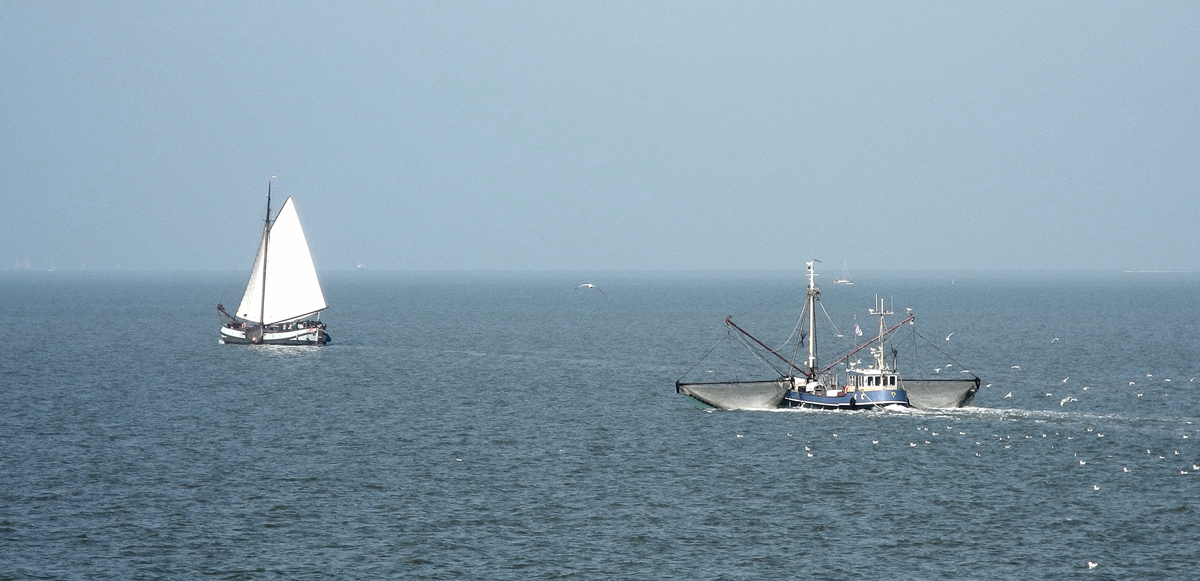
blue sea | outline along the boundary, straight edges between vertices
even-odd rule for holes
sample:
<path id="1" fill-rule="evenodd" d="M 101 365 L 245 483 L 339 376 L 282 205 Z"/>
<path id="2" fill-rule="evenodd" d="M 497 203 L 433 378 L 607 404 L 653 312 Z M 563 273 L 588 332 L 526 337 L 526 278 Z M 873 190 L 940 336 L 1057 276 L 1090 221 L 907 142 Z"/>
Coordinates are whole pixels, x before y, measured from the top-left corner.
<path id="1" fill-rule="evenodd" d="M 852 286 L 823 284 L 820 322 L 828 327 L 817 343 L 830 357 L 876 327 L 867 313 L 877 295 L 900 315 L 911 307 L 917 324 L 895 334 L 901 369 L 912 376 L 979 376 L 984 384 L 974 408 L 939 411 L 718 411 L 701 409 L 674 391 L 675 380 L 774 374 L 726 335 L 726 315 L 770 345 L 781 345 L 795 330 L 804 294 L 801 273 L 323 273 L 331 345 L 325 348 L 219 346 L 216 303 L 237 304 L 246 273 L 8 272 L 0 274 L 0 315 L 6 338 L 0 356 L 0 579 L 1197 579 L 1200 575 L 1200 330 L 1200 275 L 1183 273 L 860 273 Z M 573 288 L 587 281 L 605 292 Z"/>

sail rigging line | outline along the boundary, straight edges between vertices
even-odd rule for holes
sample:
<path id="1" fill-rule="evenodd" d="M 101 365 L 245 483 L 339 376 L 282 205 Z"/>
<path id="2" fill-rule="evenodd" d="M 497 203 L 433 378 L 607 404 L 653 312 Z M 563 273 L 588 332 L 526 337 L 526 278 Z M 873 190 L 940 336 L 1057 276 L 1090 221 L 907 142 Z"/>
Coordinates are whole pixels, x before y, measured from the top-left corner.
<path id="1" fill-rule="evenodd" d="M 869 341 L 842 356 L 832 363 L 828 365 L 819 371 L 818 375 L 827 372 L 837 365 L 848 359 L 863 349 L 874 344 L 874 341 Z M 900 322 L 896 324 L 882 333 L 883 337 L 887 335 L 909 322 L 914 320 L 914 315 L 910 314 Z"/>
<path id="2" fill-rule="evenodd" d="M 725 317 L 726 324 L 753 341 L 781 360 L 788 364 L 791 368 L 801 372 L 805 377 L 814 378 L 810 371 L 797 366 L 790 360 L 784 357 L 774 350 L 750 334 L 733 323 L 730 317 Z"/>

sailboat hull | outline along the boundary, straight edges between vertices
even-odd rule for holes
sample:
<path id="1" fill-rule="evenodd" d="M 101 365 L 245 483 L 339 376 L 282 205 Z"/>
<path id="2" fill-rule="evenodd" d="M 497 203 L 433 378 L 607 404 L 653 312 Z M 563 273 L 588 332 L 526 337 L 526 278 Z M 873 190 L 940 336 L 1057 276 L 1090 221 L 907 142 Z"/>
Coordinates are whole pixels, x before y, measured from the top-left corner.
<path id="1" fill-rule="evenodd" d="M 233 344 L 296 345 L 322 346 L 330 342 L 331 338 L 324 329 L 318 327 L 282 330 L 267 329 L 260 339 L 256 328 L 244 329 L 237 329 L 226 326 L 222 326 L 220 334 L 220 344 Z"/>

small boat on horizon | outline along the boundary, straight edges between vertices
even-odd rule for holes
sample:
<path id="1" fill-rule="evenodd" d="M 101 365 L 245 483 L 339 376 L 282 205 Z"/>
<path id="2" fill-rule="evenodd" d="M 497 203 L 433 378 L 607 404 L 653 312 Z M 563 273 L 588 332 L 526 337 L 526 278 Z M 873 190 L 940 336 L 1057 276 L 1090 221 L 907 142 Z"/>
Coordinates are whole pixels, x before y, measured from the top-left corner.
<path id="1" fill-rule="evenodd" d="M 320 312 L 328 308 L 315 270 L 315 266 L 292 199 L 288 197 L 273 221 L 271 217 L 271 185 L 269 181 L 266 213 L 261 240 L 241 302 L 233 315 L 227 313 L 222 303 L 216 306 L 224 322 L 220 330 L 220 344 L 313 345 L 325 345 L 331 340 L 324 323 L 320 321 Z"/>
<path id="2" fill-rule="evenodd" d="M 842 276 L 835 280 L 835 284 L 840 284 L 851 285 L 853 284 L 852 280 L 848 277 L 846 264 L 847 263 L 843 262 L 843 272 Z"/>

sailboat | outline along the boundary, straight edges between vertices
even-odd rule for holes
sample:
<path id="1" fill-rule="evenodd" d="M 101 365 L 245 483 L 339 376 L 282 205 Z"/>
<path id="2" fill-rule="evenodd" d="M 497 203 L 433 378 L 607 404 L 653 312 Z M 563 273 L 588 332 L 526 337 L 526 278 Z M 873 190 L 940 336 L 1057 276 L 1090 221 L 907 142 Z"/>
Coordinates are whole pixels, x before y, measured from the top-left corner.
<path id="1" fill-rule="evenodd" d="M 848 277 L 846 264 L 844 261 L 843 266 L 843 273 L 841 277 L 835 280 L 835 284 L 840 284 L 851 285 L 853 284 L 852 280 Z"/>
<path id="2" fill-rule="evenodd" d="M 327 306 L 304 233 L 293 200 L 288 197 L 273 221 L 271 217 L 271 185 L 269 181 L 266 213 L 261 240 L 244 294 L 234 315 L 227 313 L 223 305 L 218 304 L 217 309 L 224 321 L 220 331 L 220 344 L 317 345 L 325 345 L 331 340 L 324 323 L 319 320 L 320 314 Z"/>
<path id="3" fill-rule="evenodd" d="M 749 347 L 755 345 L 786 364 L 784 369 L 775 368 L 779 378 L 753 381 L 738 381 L 687 383 L 676 380 L 676 390 L 707 406 L 724 409 L 768 409 L 796 407 L 849 410 L 902 406 L 925 408 L 959 407 L 971 405 L 980 383 L 980 378 L 904 380 L 897 369 L 894 349 L 889 363 L 885 337 L 905 325 L 913 325 L 915 319 L 910 310 L 900 322 L 889 327 L 885 318 L 894 314 L 879 298 L 868 312 L 879 319 L 877 338 L 854 348 L 831 363 L 819 367 L 816 328 L 816 309 L 821 290 L 815 284 L 814 260 L 806 262 L 808 281 L 804 313 L 807 319 L 807 358 L 801 365 L 784 356 L 744 330 L 727 317 L 724 322 Z M 864 349 L 870 349 L 874 362 L 865 368 L 850 359 Z M 844 369 L 842 374 L 834 370 L 840 366 Z M 764 362 L 771 361 L 764 356 L 758 357 Z"/>

